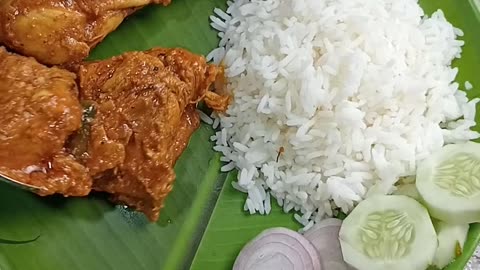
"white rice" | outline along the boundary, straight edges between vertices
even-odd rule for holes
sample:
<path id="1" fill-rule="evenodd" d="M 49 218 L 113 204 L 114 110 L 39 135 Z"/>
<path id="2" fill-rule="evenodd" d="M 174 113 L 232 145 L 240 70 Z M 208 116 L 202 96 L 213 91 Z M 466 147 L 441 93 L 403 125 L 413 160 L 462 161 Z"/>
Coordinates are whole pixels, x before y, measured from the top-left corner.
<path id="1" fill-rule="evenodd" d="M 206 114 L 200 110 L 197 110 L 197 111 L 199 114 L 201 121 L 202 121 L 209 125 L 213 125 L 214 124 L 214 120 Z"/>
<path id="2" fill-rule="evenodd" d="M 465 84 L 465 90 L 469 91 L 469 90 L 473 89 L 473 85 L 468 81 L 466 81 Z"/>
<path id="3" fill-rule="evenodd" d="M 237 0 L 229 3 L 226 12 L 215 8 L 211 26 L 219 31 L 220 45 L 208 55 L 209 60 L 225 65 L 230 88 L 234 94 L 234 100 L 225 115 L 213 115 L 214 120 L 202 119 L 220 126 L 220 130 L 212 139 L 216 141 L 215 150 L 222 152 L 227 163 L 221 170 L 239 169 L 238 182 L 233 183 L 235 188 L 249 194 L 244 209 L 252 213 L 270 213 L 270 194 L 286 212 L 293 210 L 301 212 L 294 217 L 306 227 L 339 210 L 348 213 L 360 201 L 370 194 L 391 192 L 395 183 L 402 177 L 415 175 L 417 163 L 444 145 L 478 138 L 479 134 L 470 130 L 474 123 L 476 100 L 469 102 L 464 92 L 458 90 L 459 84 L 454 82 L 458 70 L 450 66 L 453 59 L 460 57 L 464 42 L 456 38 L 464 33 L 447 22 L 442 12 L 437 10 L 431 17 L 426 17 L 416 0 Z"/>

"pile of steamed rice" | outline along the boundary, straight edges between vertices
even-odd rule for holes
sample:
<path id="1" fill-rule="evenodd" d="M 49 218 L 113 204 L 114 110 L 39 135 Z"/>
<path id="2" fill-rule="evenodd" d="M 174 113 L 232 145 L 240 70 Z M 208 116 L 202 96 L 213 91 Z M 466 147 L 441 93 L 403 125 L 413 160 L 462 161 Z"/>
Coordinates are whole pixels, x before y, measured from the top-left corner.
<path id="1" fill-rule="evenodd" d="M 238 169 L 238 181 L 233 183 L 235 188 L 248 194 L 244 209 L 252 213 L 268 214 L 271 209 L 271 195 L 286 212 L 293 210 L 300 212 L 294 217 L 308 229 L 316 222 L 339 211 L 347 213 L 366 196 L 379 193 L 385 194 L 394 191 L 396 182 L 405 177 L 414 177 L 417 163 L 446 144 L 459 143 L 478 138 L 479 134 L 470 130 L 475 124 L 475 108 L 478 100 L 468 101 L 465 92 L 459 90 L 459 84 L 454 82 L 459 69 L 450 67 L 452 60 L 460 57 L 464 42 L 456 39 L 464 34 L 448 22 L 440 10 L 428 17 L 415 0 L 237 0 L 229 3 L 226 12 L 216 8 L 211 18 L 213 27 L 219 31 L 220 45 L 207 58 L 225 65 L 229 89 L 233 92 L 234 100 L 226 114 L 203 118 L 220 129 L 212 138 L 216 143 L 215 150 L 223 152 L 223 171 Z M 471 83 L 465 82 L 466 88 L 471 89 Z"/>

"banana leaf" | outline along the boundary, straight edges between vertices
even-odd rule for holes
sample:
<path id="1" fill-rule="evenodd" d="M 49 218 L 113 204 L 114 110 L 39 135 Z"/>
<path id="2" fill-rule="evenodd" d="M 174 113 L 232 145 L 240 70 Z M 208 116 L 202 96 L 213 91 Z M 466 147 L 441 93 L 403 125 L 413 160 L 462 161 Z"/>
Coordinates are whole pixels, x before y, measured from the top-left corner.
<path id="1" fill-rule="evenodd" d="M 217 182 L 221 177 L 219 173 L 220 164 L 219 155 L 212 150 L 213 145 L 210 141 L 213 129 L 203 124 L 191 139 L 188 147 L 176 165 L 177 180 L 157 223 L 151 224 L 143 215 L 109 203 L 104 195 L 98 194 L 85 198 L 41 197 L 0 182 L 0 270 L 123 270 L 181 269 L 188 267 L 189 257 L 193 252 L 196 245 L 199 225 L 205 224 L 211 210 L 209 203 Z M 216 33 L 209 27 L 209 17 L 214 7 L 226 5 L 224 0 L 202 0 L 198 1 L 176 0 L 167 8 L 160 6 L 150 6 L 133 15 L 93 51 L 90 59 L 102 59 L 127 51 L 148 49 L 155 46 L 174 47 L 183 47 L 200 54 L 206 54 L 218 44 Z"/>
<path id="2" fill-rule="evenodd" d="M 0 182 L 0 270 L 108 270 L 138 270 L 169 269 L 217 270 L 230 269 L 241 247 L 263 229 L 274 226 L 283 226 L 298 230 L 299 226 L 290 214 L 284 214 L 279 207 L 274 206 L 270 216 L 250 216 L 243 212 L 244 195 L 235 191 L 229 183 L 237 177 L 233 172 L 227 176 L 218 172 L 221 165 L 218 154 L 214 152 L 209 138 L 214 132 L 210 126 L 202 125 L 192 138 L 188 147 L 176 165 L 177 180 L 157 223 L 149 223 L 143 215 L 112 204 L 101 194 L 95 194 L 87 198 L 63 198 L 58 196 L 43 198 Z M 151 6 L 142 10 L 126 20 L 119 29 L 110 35 L 93 52 L 90 59 L 103 59 L 127 51 L 148 49 L 155 46 L 174 47 L 183 47 L 199 54 L 205 54 L 215 47 L 218 41 L 215 31 L 210 28 L 208 18 L 215 7 L 225 7 L 225 0 L 174 0 L 170 7 Z M 480 67 L 480 36 L 475 34 L 480 25 L 480 13 L 473 6 L 477 0 L 424 0 L 420 2 L 429 13 L 441 7 L 449 19 L 466 32 L 463 58 L 454 64 L 461 68 L 458 78 L 460 84 L 467 80 L 480 87 L 480 79 L 475 73 Z M 480 237 L 480 225 L 473 225 L 463 255 L 450 266 L 448 270 L 460 270 L 471 255 Z M 468 97 L 480 96 L 480 91 L 471 90 Z"/>
<path id="3" fill-rule="evenodd" d="M 237 255 L 243 246 L 263 230 L 271 227 L 280 226 L 298 229 L 299 227 L 292 214 L 285 214 L 281 208 L 276 206 L 276 202 L 272 199 L 272 213 L 268 216 L 255 215 L 251 216 L 243 211 L 246 195 L 241 194 L 232 187 L 231 182 L 236 179 L 236 173 L 231 173 L 228 178 L 221 193 L 190 270 L 219 269 L 231 269 Z M 468 92 L 468 97 L 473 98 L 480 96 L 480 77 L 477 72 L 480 68 L 480 36 L 477 31 L 480 27 L 480 0 L 420 0 L 421 5 L 427 14 L 431 14 L 439 8 L 443 10 L 448 20 L 465 32 L 463 39 L 467 45 L 463 49 L 462 58 L 453 65 L 461 68 L 456 81 L 463 87 L 465 81 L 469 81 L 477 88 Z M 471 226 L 467 241 L 464 247 L 463 254 L 444 270 L 462 270 L 475 250 L 480 240 L 480 223 Z M 477 122 L 480 122 L 480 114 L 477 114 Z M 480 125 L 475 129 L 480 132 Z"/>

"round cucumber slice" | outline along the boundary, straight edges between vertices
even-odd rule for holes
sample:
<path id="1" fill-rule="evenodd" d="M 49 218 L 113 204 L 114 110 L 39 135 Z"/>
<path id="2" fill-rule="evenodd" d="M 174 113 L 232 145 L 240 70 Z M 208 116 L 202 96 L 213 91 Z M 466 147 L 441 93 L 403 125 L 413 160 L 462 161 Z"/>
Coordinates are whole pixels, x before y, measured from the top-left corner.
<path id="1" fill-rule="evenodd" d="M 461 255 L 463 248 L 469 229 L 469 224 L 450 224 L 440 221 L 435 220 L 433 222 L 438 238 L 438 247 L 436 253 L 434 257 L 433 264 L 440 269 L 442 269 L 455 259 L 456 257 Z"/>
<path id="2" fill-rule="evenodd" d="M 433 225 L 426 209 L 419 203 L 413 199 L 402 195 L 378 195 L 366 199 L 357 206 L 344 221 L 340 230 L 340 242 L 345 261 L 352 266 L 360 270 L 425 270 L 432 262 L 437 246 L 437 237 Z"/>
<path id="3" fill-rule="evenodd" d="M 445 146 L 439 151 L 435 153 L 419 164 L 417 171 L 417 178 L 416 182 L 417 188 L 432 217 L 453 224 L 465 224 L 469 223 L 480 222 L 480 144 L 471 142 L 463 144 L 454 144 Z"/>

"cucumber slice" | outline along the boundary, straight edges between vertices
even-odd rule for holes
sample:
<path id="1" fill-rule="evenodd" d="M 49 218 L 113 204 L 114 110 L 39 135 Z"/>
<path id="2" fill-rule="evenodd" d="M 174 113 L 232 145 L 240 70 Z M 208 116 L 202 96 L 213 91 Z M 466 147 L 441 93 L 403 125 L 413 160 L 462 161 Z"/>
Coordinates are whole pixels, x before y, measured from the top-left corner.
<path id="1" fill-rule="evenodd" d="M 464 244 L 465 243 L 469 228 L 469 224 L 450 224 L 440 221 L 435 220 L 433 223 L 438 237 L 438 246 L 433 262 L 434 265 L 440 269 L 442 269 L 446 266 L 462 253 Z"/>
<path id="2" fill-rule="evenodd" d="M 453 224 L 465 224 L 469 223 L 480 222 L 480 144 L 469 142 L 464 144 L 454 144 L 445 146 L 440 150 L 419 164 L 416 183 L 417 188 L 432 217 Z"/>
<path id="3" fill-rule="evenodd" d="M 393 193 L 393 195 L 404 195 L 414 199 L 418 201 L 421 201 L 421 197 L 417 189 L 415 184 L 414 183 L 412 184 L 405 184 L 395 187 L 397 188 Z"/>
<path id="4" fill-rule="evenodd" d="M 380 195 L 368 198 L 359 204 L 344 221 L 340 231 L 340 242 L 345 261 L 352 266 L 360 270 L 425 270 L 432 262 L 437 246 L 437 237 L 433 225 L 426 209 L 419 203 L 413 199 L 402 195 Z"/>

